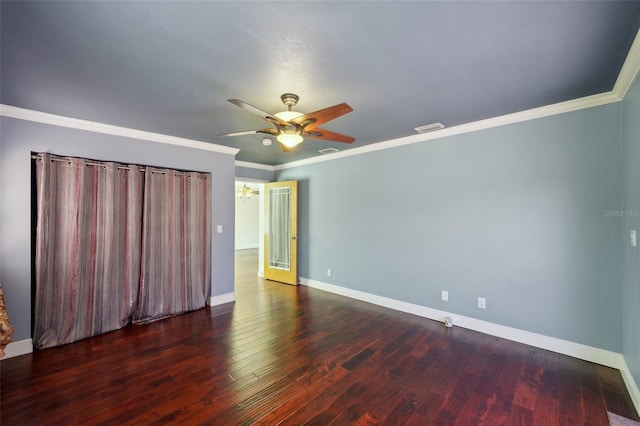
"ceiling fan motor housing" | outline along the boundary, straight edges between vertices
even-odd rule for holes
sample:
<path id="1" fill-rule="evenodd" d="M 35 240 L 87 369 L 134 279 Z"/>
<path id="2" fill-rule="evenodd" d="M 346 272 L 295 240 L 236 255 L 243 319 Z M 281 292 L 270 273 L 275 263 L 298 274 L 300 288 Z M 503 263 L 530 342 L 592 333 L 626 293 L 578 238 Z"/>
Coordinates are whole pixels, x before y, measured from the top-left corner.
<path id="1" fill-rule="evenodd" d="M 290 110 L 292 106 L 296 105 L 299 99 L 299 98 L 296 94 L 290 93 L 286 93 L 280 96 L 283 103 L 284 104 L 285 104 Z"/>

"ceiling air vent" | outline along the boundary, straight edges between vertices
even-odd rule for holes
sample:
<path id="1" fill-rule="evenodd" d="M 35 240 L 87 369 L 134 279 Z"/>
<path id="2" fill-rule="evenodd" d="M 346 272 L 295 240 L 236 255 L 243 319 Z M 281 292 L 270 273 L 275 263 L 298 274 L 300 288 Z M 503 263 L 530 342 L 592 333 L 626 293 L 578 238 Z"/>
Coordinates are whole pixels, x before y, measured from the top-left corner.
<path id="1" fill-rule="evenodd" d="M 440 123 L 434 123 L 428 125 L 417 127 L 414 129 L 419 133 L 426 133 L 442 129 L 446 126 Z"/>
<path id="2" fill-rule="evenodd" d="M 320 153 L 324 154 L 328 154 L 338 152 L 341 150 L 334 148 L 330 147 L 317 151 Z"/>

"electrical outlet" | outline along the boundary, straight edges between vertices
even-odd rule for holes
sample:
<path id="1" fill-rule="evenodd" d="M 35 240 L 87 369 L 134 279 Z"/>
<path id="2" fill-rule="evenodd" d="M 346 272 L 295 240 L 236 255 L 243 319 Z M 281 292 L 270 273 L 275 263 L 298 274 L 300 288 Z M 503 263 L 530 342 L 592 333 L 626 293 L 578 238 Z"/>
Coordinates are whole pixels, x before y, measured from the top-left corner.
<path id="1" fill-rule="evenodd" d="M 482 309 L 486 309 L 486 298 L 482 297 L 478 297 L 478 308 Z"/>
<path id="2" fill-rule="evenodd" d="M 442 290 L 441 295 L 441 300 L 444 301 L 448 301 L 449 299 L 449 295 L 448 291 L 444 290 Z"/>
<path id="3" fill-rule="evenodd" d="M 630 243 L 632 247 L 636 247 L 637 245 L 637 241 L 636 230 L 631 230 L 630 233 Z"/>
<path id="4" fill-rule="evenodd" d="M 329 267 L 329 269 L 327 269 L 327 276 L 330 277 L 332 276 L 332 271 Z"/>

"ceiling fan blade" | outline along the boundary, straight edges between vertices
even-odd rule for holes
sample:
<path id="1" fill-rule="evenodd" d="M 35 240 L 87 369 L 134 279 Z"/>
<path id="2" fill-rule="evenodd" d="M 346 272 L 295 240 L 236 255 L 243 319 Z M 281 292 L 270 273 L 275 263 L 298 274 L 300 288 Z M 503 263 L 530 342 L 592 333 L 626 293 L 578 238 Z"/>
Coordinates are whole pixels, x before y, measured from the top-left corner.
<path id="1" fill-rule="evenodd" d="M 245 102 L 238 99 L 228 99 L 229 102 L 251 113 L 259 116 L 266 121 L 270 123 L 275 125 L 276 123 L 282 125 L 282 126 L 289 125 L 289 123 L 279 118 L 274 115 L 260 109 Z"/>
<path id="2" fill-rule="evenodd" d="M 276 135 L 278 132 L 278 130 L 273 128 L 268 128 L 264 129 L 261 129 L 245 131 L 227 133 L 218 135 L 219 136 L 238 136 L 254 134 L 263 133 L 263 134 Z"/>
<path id="3" fill-rule="evenodd" d="M 355 138 L 342 134 L 315 127 L 312 132 L 302 134 L 303 137 L 313 139 L 329 140 L 330 141 L 346 143 L 351 143 L 355 141 Z"/>
<path id="4" fill-rule="evenodd" d="M 307 114 L 305 114 L 290 121 L 296 124 L 301 125 L 308 121 L 312 121 L 304 127 L 307 130 L 312 130 L 324 123 L 339 117 L 354 110 L 347 103 L 342 103 Z"/>

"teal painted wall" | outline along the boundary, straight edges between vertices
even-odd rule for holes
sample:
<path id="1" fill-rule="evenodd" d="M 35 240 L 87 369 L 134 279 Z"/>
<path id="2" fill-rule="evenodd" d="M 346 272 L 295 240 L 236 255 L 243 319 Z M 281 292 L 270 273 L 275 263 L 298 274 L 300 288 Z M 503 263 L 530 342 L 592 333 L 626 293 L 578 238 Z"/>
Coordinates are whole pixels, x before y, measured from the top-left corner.
<path id="1" fill-rule="evenodd" d="M 622 171 L 622 107 L 620 103 L 369 153 L 282 170 L 277 173 L 277 180 L 299 179 L 300 248 L 299 271 L 303 277 L 617 352 L 622 350 L 621 312 L 622 218 L 614 213 L 622 209 L 621 179 Z M 487 297 L 487 310 L 476 308 L 478 296 Z M 440 301 L 441 290 L 449 290 L 449 302 Z M 332 268 L 332 277 L 327 277 L 326 268 Z"/>
<path id="2" fill-rule="evenodd" d="M 633 228 L 640 238 L 640 176 L 640 79 L 637 79 L 628 92 L 622 104 L 623 112 L 623 165 L 624 169 L 623 180 L 624 205 L 623 212 L 624 227 L 623 234 L 623 260 L 624 264 L 622 286 L 622 310 L 623 354 L 636 383 L 640 385 L 640 292 L 639 247 L 631 247 L 629 233 Z"/>
<path id="3" fill-rule="evenodd" d="M 207 151 L 59 127 L 2 117 L 0 123 L 2 130 L 0 138 L 0 281 L 3 287 L 9 316 L 15 331 L 13 341 L 31 338 L 31 225 L 30 221 L 31 203 L 31 151 L 70 155 L 101 160 L 107 160 L 202 171 L 212 173 L 212 211 L 213 229 L 222 224 L 225 231 L 221 234 L 214 233 L 212 240 L 212 295 L 218 295 L 234 292 L 234 188 L 235 156 Z"/>

